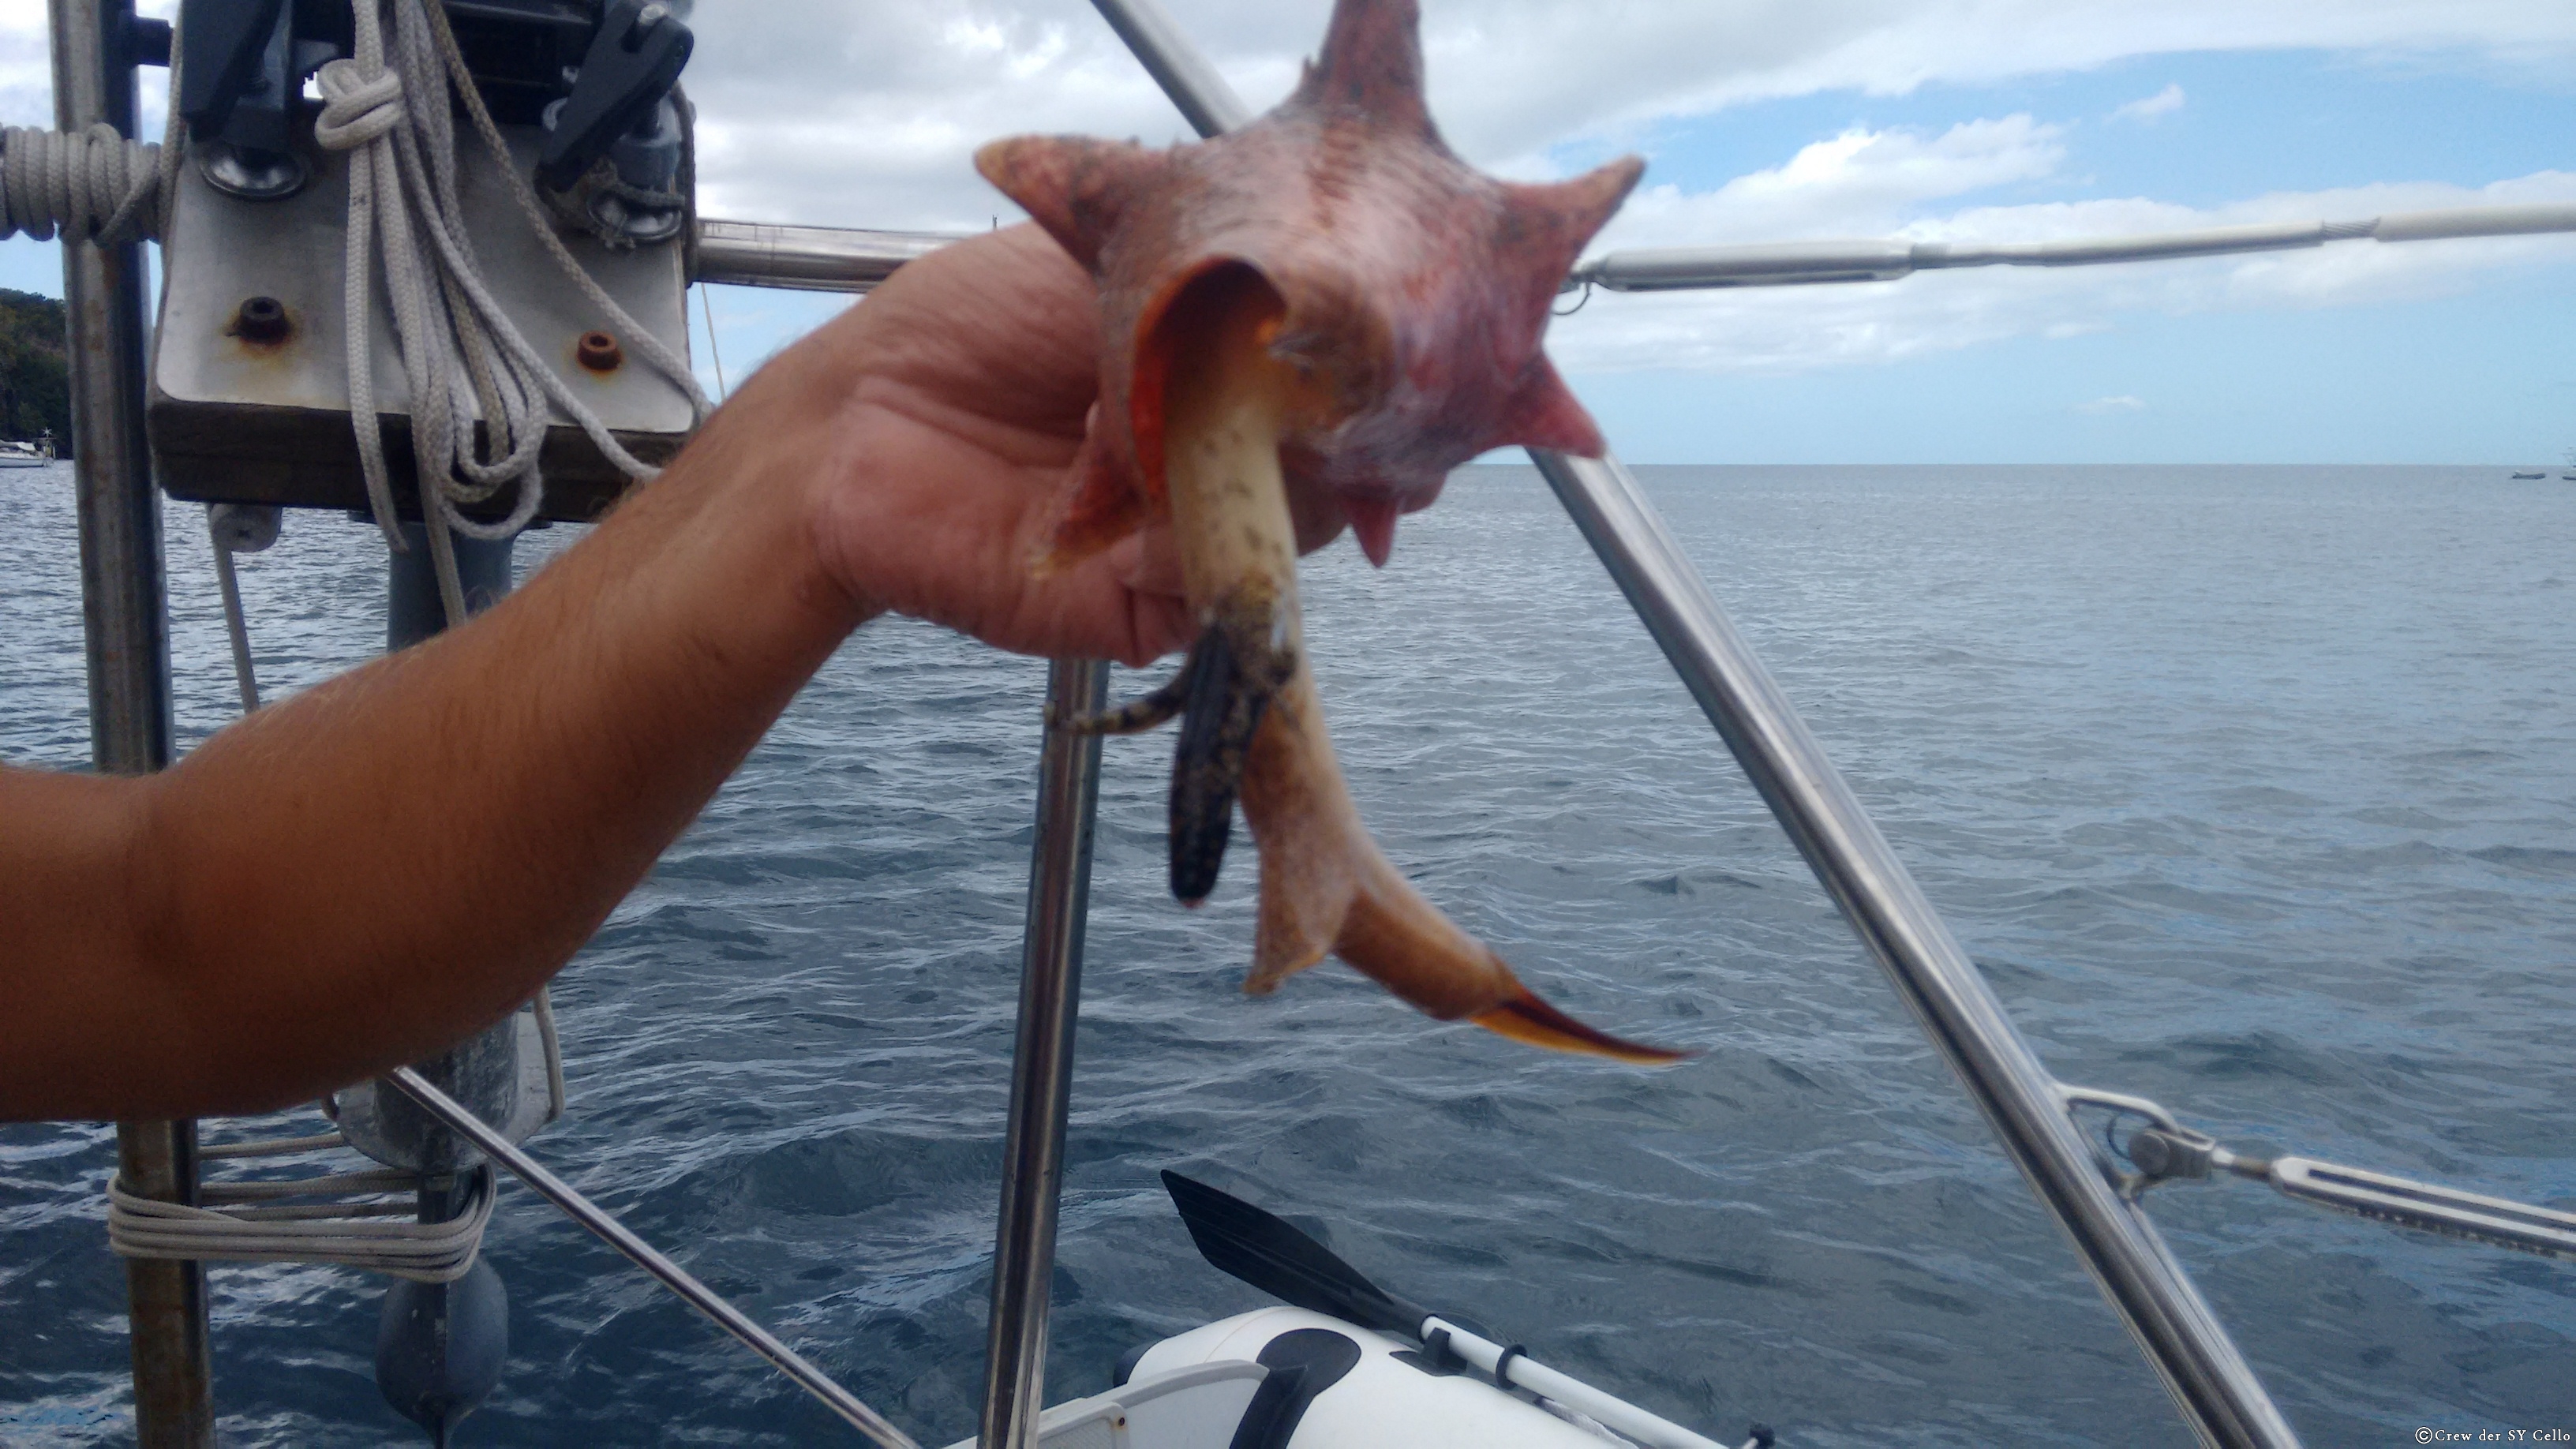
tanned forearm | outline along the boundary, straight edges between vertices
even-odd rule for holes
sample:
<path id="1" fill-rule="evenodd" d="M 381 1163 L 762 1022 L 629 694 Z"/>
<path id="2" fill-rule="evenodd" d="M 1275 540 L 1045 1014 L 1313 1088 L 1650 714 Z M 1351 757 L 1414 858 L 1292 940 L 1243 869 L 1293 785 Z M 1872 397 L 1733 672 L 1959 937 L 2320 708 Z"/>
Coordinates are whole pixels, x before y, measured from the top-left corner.
<path id="1" fill-rule="evenodd" d="M 0 1120 L 270 1109 L 431 1053 L 510 1012 L 571 955 L 691 819 L 844 636 L 872 611 L 815 563 L 813 480 L 849 470 L 811 420 L 833 409 L 829 369 L 764 379 L 718 417 L 673 467 L 506 602 L 472 623 L 290 699 L 228 728 L 161 776 L 127 780 L 0 770 L 0 880 Z"/>

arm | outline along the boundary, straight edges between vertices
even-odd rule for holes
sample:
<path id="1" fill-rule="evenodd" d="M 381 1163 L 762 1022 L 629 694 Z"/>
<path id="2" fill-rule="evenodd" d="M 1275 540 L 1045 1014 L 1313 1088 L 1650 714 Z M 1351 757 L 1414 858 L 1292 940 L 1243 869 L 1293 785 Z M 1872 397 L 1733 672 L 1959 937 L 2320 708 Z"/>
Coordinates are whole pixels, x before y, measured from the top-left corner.
<path id="1" fill-rule="evenodd" d="M 1012 649 L 1148 660 L 1186 640 L 1176 579 L 1151 539 L 1041 581 L 1026 562 L 1080 438 L 1093 387 L 1097 325 L 1086 277 L 1041 237 L 1022 227 L 914 263 L 872 298 L 762 370 L 663 474 L 511 598 L 466 626 L 341 677 L 231 726 L 163 775 L 126 780 L 0 769 L 0 1119 L 188 1115 L 272 1108 L 427 1055 L 510 1012 L 579 948 L 852 628 L 890 608 L 945 622 Z"/>

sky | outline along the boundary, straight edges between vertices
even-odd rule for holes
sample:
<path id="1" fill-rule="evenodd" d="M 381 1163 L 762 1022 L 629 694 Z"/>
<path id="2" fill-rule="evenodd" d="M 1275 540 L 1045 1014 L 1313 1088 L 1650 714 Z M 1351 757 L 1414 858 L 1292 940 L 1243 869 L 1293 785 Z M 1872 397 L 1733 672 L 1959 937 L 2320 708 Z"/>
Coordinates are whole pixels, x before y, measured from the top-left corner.
<path id="1" fill-rule="evenodd" d="M 1431 105 L 1453 147 L 1474 164 L 1516 180 L 1565 176 L 1627 151 L 1647 158 L 1646 181 L 1594 248 L 1827 238 L 2016 241 L 2511 202 L 2576 202 L 2576 4 L 2535 0 L 1423 0 Z M 1623 455 L 1635 462 L 2556 462 L 2576 435 L 2576 237 L 2379 244 L 2110 268 L 1961 270 L 1874 284 L 1592 298 L 1551 327 L 1550 348 Z M 1187 138 L 1176 115 L 1083 0 L 700 0 L 688 85 L 700 110 L 701 210 L 743 220 L 965 231 L 1018 216 L 970 168 L 977 144 L 1016 131 L 1084 132 L 1165 144 Z M 1278 100 L 1321 34 L 1328 0 L 1165 0 L 1177 21 L 1256 108 Z M 717 287 L 704 298 L 730 381 L 847 300 Z M 51 118 L 40 0 L 0 0 L 0 121 L 40 125 Z M 54 245 L 0 242 L 0 285 L 59 292 Z"/>

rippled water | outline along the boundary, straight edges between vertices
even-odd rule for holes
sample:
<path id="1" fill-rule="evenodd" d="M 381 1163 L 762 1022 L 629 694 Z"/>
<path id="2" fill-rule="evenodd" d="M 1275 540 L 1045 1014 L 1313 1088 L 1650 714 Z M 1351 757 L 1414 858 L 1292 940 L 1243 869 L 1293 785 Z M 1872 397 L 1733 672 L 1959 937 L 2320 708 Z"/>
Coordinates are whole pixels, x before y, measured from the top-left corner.
<path id="1" fill-rule="evenodd" d="M 1055 1398 L 1103 1388 L 1118 1350 L 1260 1301 L 1198 1262 L 1152 1175 L 1178 1165 L 1308 1221 L 1387 1284 L 1712 1434 L 1770 1420 L 1788 1445 L 2186 1443 L 2158 1387 L 1958 1090 L 1838 921 L 1532 473 L 1479 468 L 1413 521 L 1383 575 L 1342 544 L 1309 567 L 1317 666 L 1363 811 L 1427 891 L 1578 1015 L 1707 1055 L 1657 1075 L 1542 1054 L 1418 1018 L 1337 966 L 1253 1002 L 1234 989 L 1250 942 L 1248 853 L 1195 916 L 1161 894 L 1162 739 L 1110 744 L 1050 1374 Z M 1712 468 L 1645 470 L 1649 489 L 2056 1072 L 2156 1097 L 2239 1146 L 2290 1149 L 2568 1207 L 2576 1187 L 2576 492 L 2481 469 Z M 574 1113 L 536 1142 L 542 1156 L 932 1444 L 973 1429 L 1043 668 L 892 622 L 855 637 L 694 829 L 560 980 Z M 2334 1218 L 2234 1182 L 2161 1193 L 2161 1221 L 2311 1444 L 2412 1443 L 2416 1426 L 2576 1431 L 2576 1269 Z M 510 1189 L 486 1248 L 514 1294 L 512 1373 L 459 1445 L 841 1442 L 826 1416 L 539 1202 Z M 123 1398 L 122 1275 L 104 1249 L 96 1192 L 113 1159 L 104 1128 L 0 1127 L 0 1442 L 115 1443 Z M 324 1269 L 224 1269 L 214 1273 L 218 1397 L 230 1445 L 409 1444 L 370 1380 L 378 1284 Z M 0 474 L 0 757 L 72 767 L 86 755 L 67 481 Z M 298 516 L 280 549 L 244 563 L 262 669 L 280 684 L 310 683 L 377 646 L 381 560 L 361 527 Z M 231 708 L 200 518 L 170 510 L 182 733 L 197 739 Z"/>

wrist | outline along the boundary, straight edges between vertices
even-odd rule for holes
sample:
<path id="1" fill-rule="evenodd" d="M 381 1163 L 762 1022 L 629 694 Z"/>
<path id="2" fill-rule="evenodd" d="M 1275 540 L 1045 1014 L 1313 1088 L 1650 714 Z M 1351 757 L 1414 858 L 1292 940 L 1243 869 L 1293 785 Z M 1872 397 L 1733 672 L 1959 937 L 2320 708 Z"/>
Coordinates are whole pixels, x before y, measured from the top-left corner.
<path id="1" fill-rule="evenodd" d="M 886 609 L 846 568 L 833 548 L 828 527 L 834 480 L 852 470 L 836 425 L 844 400 L 831 394 L 832 367 L 814 367 L 801 355 L 812 347 L 812 338 L 751 378 L 708 422 L 656 487 L 691 496 L 694 528 L 725 544 L 736 596 L 767 598 L 838 639 Z"/>

